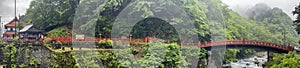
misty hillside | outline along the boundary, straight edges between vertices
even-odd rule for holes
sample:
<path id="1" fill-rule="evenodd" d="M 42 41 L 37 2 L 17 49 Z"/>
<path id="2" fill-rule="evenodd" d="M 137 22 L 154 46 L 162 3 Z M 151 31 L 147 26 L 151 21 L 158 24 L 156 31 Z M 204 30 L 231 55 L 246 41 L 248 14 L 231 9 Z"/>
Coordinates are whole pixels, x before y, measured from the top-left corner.
<path id="1" fill-rule="evenodd" d="M 249 9 L 246 11 L 246 16 L 247 14 L 246 18 L 250 18 L 248 17 L 252 18 L 250 17 L 255 17 L 255 19 L 257 19 L 261 16 L 269 16 L 266 14 L 270 14 L 269 11 L 273 9 L 271 8 L 267 5 L 263 3 L 258 3 L 260 4 L 257 4 L 253 7 Z"/>
<path id="2" fill-rule="evenodd" d="M 223 11 L 222 12 L 224 18 L 222 19 L 213 18 L 212 14 L 213 10 L 210 10 L 206 13 L 209 20 L 212 26 L 211 28 L 213 33 L 212 35 L 221 35 L 222 33 L 226 33 L 226 39 L 240 39 L 245 38 L 251 40 L 261 40 L 269 42 L 277 42 L 279 43 L 288 45 L 289 44 L 294 45 L 298 45 L 298 40 L 293 26 L 292 28 L 292 19 L 285 13 L 279 8 L 271 8 L 269 7 L 265 4 L 258 4 L 247 11 L 247 16 L 250 16 L 248 17 L 243 17 L 236 12 L 230 9 L 226 6 L 221 6 L 223 5 L 219 4 L 219 7 L 211 8 L 211 9 Z M 216 27 L 222 27 L 221 25 L 217 26 L 215 25 L 222 24 L 220 21 L 224 21 L 226 26 L 224 27 L 227 29 L 213 29 Z"/>
<path id="3" fill-rule="evenodd" d="M 293 37 L 298 37 L 295 30 L 294 29 L 292 21 L 294 21 L 285 13 L 284 13 L 282 9 L 275 7 L 276 8 L 271 8 L 265 4 L 261 3 L 259 4 L 257 4 L 253 7 L 247 11 L 247 13 L 248 17 L 246 17 L 250 20 L 255 20 L 256 22 L 261 24 L 266 27 L 270 29 L 270 32 L 274 34 L 278 34 L 283 33 L 281 34 L 286 34 L 290 33 Z M 289 41 L 288 39 L 287 41 Z"/>

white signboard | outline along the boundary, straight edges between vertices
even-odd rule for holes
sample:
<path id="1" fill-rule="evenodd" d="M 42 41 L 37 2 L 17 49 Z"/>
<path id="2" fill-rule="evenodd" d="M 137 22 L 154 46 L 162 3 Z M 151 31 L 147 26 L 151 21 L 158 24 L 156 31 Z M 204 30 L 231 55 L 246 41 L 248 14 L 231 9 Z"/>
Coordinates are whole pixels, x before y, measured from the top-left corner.
<path id="1" fill-rule="evenodd" d="M 76 35 L 76 38 L 74 39 L 79 40 L 83 40 L 84 39 L 84 35 Z"/>

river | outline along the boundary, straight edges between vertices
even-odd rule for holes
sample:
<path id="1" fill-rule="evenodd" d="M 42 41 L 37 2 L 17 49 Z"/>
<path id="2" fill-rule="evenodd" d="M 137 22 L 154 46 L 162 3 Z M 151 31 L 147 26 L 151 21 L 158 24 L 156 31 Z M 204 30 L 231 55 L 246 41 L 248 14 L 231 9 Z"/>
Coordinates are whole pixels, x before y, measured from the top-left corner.
<path id="1" fill-rule="evenodd" d="M 268 55 L 267 57 L 267 52 L 257 52 L 256 54 L 246 58 L 242 59 L 240 59 L 236 62 L 230 62 L 230 64 L 226 64 L 225 66 L 231 66 L 233 68 L 263 68 L 263 64 L 265 64 L 266 63 L 268 59 L 267 60 Z"/>

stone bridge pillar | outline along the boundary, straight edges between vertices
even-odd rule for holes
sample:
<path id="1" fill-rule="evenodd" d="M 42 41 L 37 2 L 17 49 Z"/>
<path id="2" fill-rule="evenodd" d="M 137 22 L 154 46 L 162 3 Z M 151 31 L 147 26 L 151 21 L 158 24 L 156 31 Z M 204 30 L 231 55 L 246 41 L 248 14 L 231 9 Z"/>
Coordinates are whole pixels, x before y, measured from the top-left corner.
<path id="1" fill-rule="evenodd" d="M 269 52 L 271 51 L 267 51 L 267 61 L 268 61 L 272 60 L 273 56 L 272 57 L 272 53 Z"/>
<path id="2" fill-rule="evenodd" d="M 208 64 L 212 59 L 211 54 L 213 53 L 211 51 L 207 51 L 206 60 L 207 60 L 205 64 L 205 66 L 208 66 Z"/>

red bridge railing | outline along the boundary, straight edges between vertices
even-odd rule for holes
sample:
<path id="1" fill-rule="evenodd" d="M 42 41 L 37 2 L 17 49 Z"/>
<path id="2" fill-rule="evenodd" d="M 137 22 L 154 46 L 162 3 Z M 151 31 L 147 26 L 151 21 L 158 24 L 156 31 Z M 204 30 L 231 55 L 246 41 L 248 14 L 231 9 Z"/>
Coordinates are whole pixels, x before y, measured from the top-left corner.
<path id="1" fill-rule="evenodd" d="M 52 37 L 52 41 L 53 40 L 61 42 L 98 42 L 102 40 L 109 40 L 118 41 L 125 42 L 129 41 L 131 43 L 147 43 L 151 40 L 155 40 L 157 38 L 153 37 L 147 37 L 143 39 L 136 39 L 128 38 L 130 39 L 124 38 L 91 38 L 77 39 L 72 39 L 72 37 L 68 37 L 70 36 L 66 37 Z"/>
<path id="2" fill-rule="evenodd" d="M 260 46 L 274 48 L 286 51 L 290 51 L 292 50 L 292 46 L 289 45 L 287 46 L 279 44 L 267 42 L 260 41 L 248 40 L 228 40 L 224 41 L 219 41 L 211 42 L 200 44 L 198 44 L 198 47 L 202 48 L 207 47 L 215 46 L 230 45 L 239 45 L 244 46 L 242 45 L 256 46 Z"/>
<path id="3" fill-rule="evenodd" d="M 219 41 L 215 41 L 203 43 L 181 43 L 178 45 L 185 46 L 196 46 L 196 45 L 200 48 L 202 48 L 214 46 L 232 45 L 241 45 L 241 46 L 245 45 L 256 46 L 260 46 L 272 48 L 278 49 L 286 51 L 290 51 L 293 50 L 293 47 L 289 45 L 287 46 L 279 44 L 267 42 L 251 40 L 247 40 L 243 39 L 244 40 L 233 40 Z M 115 42 L 118 41 L 125 42 L 129 41 L 131 43 L 146 43 L 152 40 L 154 40 L 157 38 L 153 37 L 147 37 L 143 39 L 132 39 L 132 37 L 128 38 L 130 39 L 124 38 L 107 38 L 107 37 L 103 39 L 103 38 L 99 37 L 101 38 L 93 38 L 77 39 L 72 39 L 72 37 L 53 37 L 52 39 L 56 41 L 65 42 L 99 42 L 99 41 L 107 39 L 112 40 Z M 168 43 L 170 43 L 169 41 Z"/>

